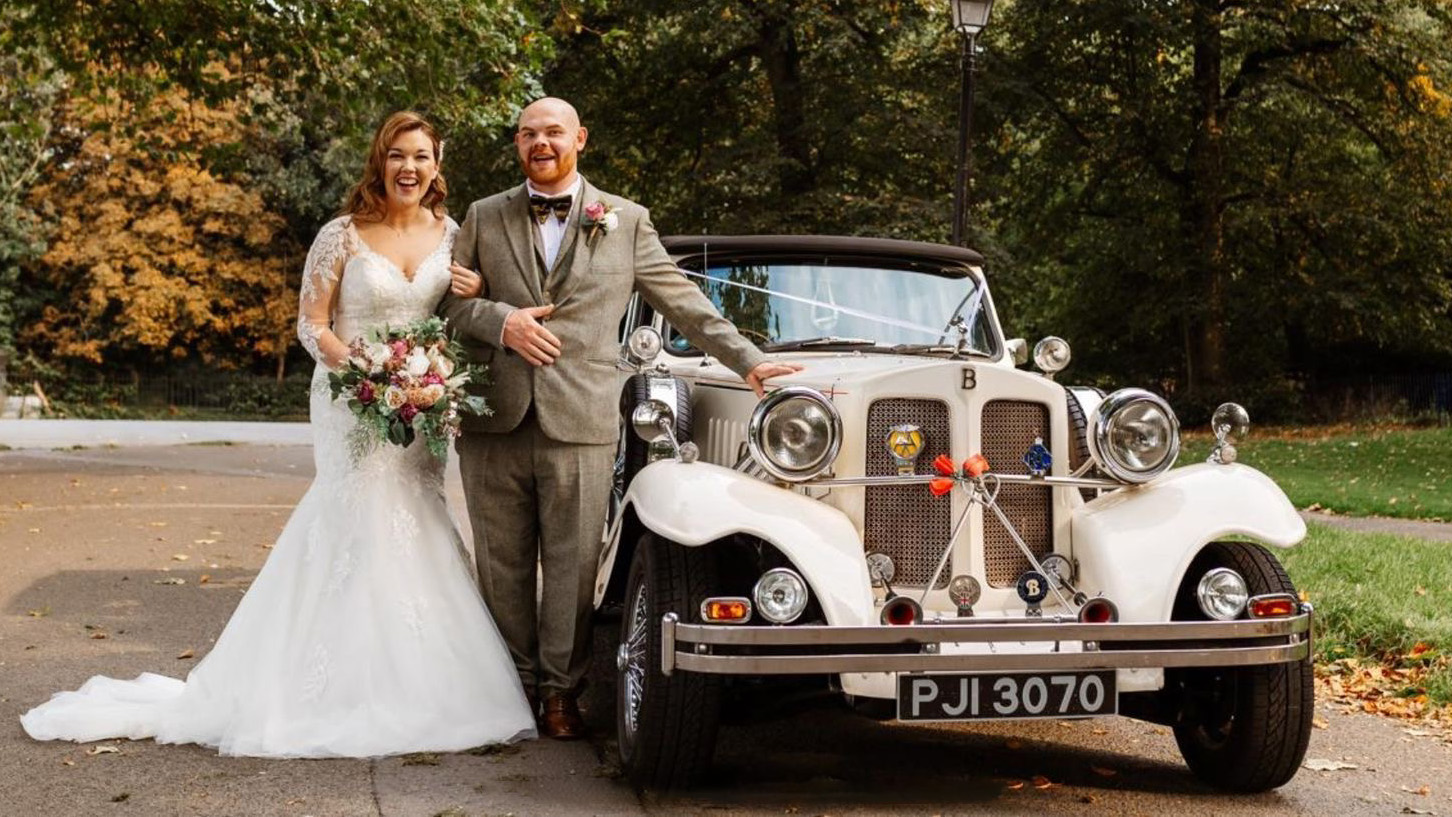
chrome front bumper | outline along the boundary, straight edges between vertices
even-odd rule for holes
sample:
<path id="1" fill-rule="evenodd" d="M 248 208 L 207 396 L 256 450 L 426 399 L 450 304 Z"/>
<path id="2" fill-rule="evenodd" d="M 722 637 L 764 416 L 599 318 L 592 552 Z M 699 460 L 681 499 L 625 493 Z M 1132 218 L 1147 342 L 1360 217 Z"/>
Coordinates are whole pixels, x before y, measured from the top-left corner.
<path id="1" fill-rule="evenodd" d="M 960 619 L 907 626 L 758 626 L 682 624 L 673 612 L 662 617 L 661 668 L 667 676 L 677 670 L 717 674 L 753 675 L 887 672 L 1074 670 L 1266 665 L 1306 660 L 1311 654 L 1311 605 L 1303 604 L 1295 617 L 1222 622 L 1120 623 L 1088 624 L 1056 619 Z M 1039 650 L 944 652 L 941 645 L 992 644 L 1043 645 Z"/>

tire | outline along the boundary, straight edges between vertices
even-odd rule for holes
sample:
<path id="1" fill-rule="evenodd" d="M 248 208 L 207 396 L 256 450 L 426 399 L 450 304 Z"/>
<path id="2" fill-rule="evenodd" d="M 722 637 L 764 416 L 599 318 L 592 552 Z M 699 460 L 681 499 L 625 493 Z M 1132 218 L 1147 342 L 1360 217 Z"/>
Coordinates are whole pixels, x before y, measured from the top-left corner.
<path id="1" fill-rule="evenodd" d="M 1087 440 L 1087 416 L 1079 400 L 1072 391 L 1065 389 L 1066 407 L 1070 432 L 1070 471 L 1076 471 L 1082 464 L 1092 459 Z M 1080 494 L 1086 503 L 1098 497 L 1098 491 L 1090 488 L 1080 488 Z"/>
<path id="2" fill-rule="evenodd" d="M 622 492 L 628 485 L 633 476 L 648 464 L 649 446 L 628 427 L 631 413 L 637 404 L 650 398 L 647 375 L 637 374 L 628 379 L 622 389 L 620 409 L 626 424 L 622 442 L 621 469 L 619 480 Z M 692 440 L 692 417 L 689 384 L 676 378 L 677 405 L 672 407 L 675 415 L 675 432 L 678 442 L 683 443 Z"/>
<path id="3" fill-rule="evenodd" d="M 1174 732 L 1179 749 L 1192 772 L 1207 783 L 1229 791 L 1249 793 L 1266 791 L 1283 785 L 1293 777 L 1306 754 L 1314 711 L 1312 658 L 1295 663 L 1233 668 L 1197 668 L 1167 672 L 1166 691 L 1176 696 L 1177 710 Z M 1215 567 L 1231 568 L 1245 578 L 1251 596 L 1269 593 L 1297 593 L 1280 563 L 1261 546 L 1248 543 L 1215 542 L 1205 547 L 1192 563 L 1176 601 L 1175 620 L 1207 620 L 1194 598 L 1195 587 L 1204 572 Z"/>
<path id="4" fill-rule="evenodd" d="M 627 583 L 617 666 L 617 735 L 624 774 L 637 789 L 679 789 L 698 783 L 709 767 L 715 746 L 721 706 L 721 679 L 714 675 L 678 671 L 667 677 L 660 670 L 660 621 L 667 612 L 675 612 L 683 622 L 699 621 L 699 603 L 709 594 L 715 579 L 714 554 L 702 548 L 688 548 L 645 532 L 636 547 Z"/>

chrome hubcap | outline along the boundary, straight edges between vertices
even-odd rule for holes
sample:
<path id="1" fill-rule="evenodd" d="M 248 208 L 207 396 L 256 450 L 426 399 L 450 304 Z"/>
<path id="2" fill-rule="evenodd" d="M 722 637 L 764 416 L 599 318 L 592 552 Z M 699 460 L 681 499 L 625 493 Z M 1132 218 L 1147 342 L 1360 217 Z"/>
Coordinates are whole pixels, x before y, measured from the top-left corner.
<path id="1" fill-rule="evenodd" d="M 631 741 L 639 725 L 647 663 L 646 657 L 649 620 L 646 591 L 643 583 L 638 587 L 627 612 L 628 627 L 626 637 L 617 652 L 617 663 L 624 716 L 625 738 Z"/>

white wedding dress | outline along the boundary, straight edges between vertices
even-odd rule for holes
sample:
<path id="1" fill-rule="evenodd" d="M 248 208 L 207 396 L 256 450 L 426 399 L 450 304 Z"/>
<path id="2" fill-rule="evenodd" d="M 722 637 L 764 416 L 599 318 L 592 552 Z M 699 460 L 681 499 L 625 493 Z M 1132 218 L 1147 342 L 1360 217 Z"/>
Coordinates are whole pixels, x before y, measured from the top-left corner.
<path id="1" fill-rule="evenodd" d="M 355 421 L 346 407 L 331 400 L 324 366 L 319 363 L 312 382 L 310 418 L 314 434 L 316 476 L 212 650 L 183 681 L 148 673 L 128 681 L 96 676 L 75 692 L 59 693 L 21 718 L 32 738 L 86 741 L 117 737 L 209 745 L 226 755 L 270 757 L 368 757 L 422 751 L 449 751 L 534 737 L 535 725 L 510 656 L 479 594 L 462 544 L 444 503 L 442 466 L 420 442 L 406 448 L 383 444 L 355 464 L 346 438 Z M 315 358 L 328 331 L 344 344 L 375 326 L 405 324 L 429 316 L 450 283 L 450 250 L 457 225 L 449 220 L 443 241 L 408 281 L 394 264 L 368 249 L 345 216 L 324 226 L 310 251 L 301 289 L 299 335 Z"/>

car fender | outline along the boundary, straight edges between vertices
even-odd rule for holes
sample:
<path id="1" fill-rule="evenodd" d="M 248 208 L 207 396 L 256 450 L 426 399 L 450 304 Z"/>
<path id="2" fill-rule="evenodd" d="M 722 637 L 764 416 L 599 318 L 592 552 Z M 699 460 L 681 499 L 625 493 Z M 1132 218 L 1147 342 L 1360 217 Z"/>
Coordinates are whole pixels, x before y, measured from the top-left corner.
<path id="1" fill-rule="evenodd" d="M 770 543 L 781 551 L 804 577 L 830 624 L 863 624 L 870 618 L 874 603 L 859 534 L 847 516 L 822 502 L 731 469 L 699 461 L 688 464 L 665 459 L 641 470 L 632 480 L 622 503 L 622 520 L 632 513 L 643 527 L 682 546 L 701 546 L 734 534 L 748 534 Z M 596 605 L 602 600 L 616 562 L 622 531 L 617 523 L 601 556 L 596 582 Z"/>
<path id="2" fill-rule="evenodd" d="M 1306 525 L 1278 485 L 1262 472 L 1242 464 L 1200 464 L 1175 469 L 1158 480 L 1102 496 L 1076 510 L 1071 523 L 1073 553 L 1080 566 L 1079 588 L 1092 596 L 1101 593 L 1118 606 L 1122 621 L 1145 622 L 1169 620 L 1178 587 L 1192 560 L 1207 543 L 1235 535 L 1285 549 L 1299 543 L 1306 534 Z"/>

